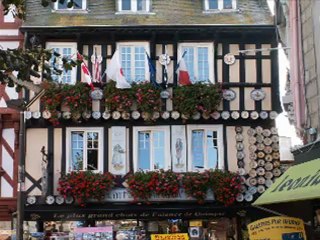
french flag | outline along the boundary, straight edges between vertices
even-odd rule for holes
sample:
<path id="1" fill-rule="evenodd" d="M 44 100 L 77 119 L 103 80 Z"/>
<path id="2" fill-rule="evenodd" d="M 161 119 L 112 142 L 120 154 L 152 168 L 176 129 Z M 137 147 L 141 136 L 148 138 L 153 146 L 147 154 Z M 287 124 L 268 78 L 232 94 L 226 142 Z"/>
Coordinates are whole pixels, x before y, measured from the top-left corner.
<path id="1" fill-rule="evenodd" d="M 179 83 L 179 85 L 191 85 L 192 83 L 190 79 L 190 78 L 185 61 L 183 57 L 182 57 L 179 63 L 179 65 L 177 71 Z"/>
<path id="2" fill-rule="evenodd" d="M 86 82 L 87 82 L 91 89 L 94 90 L 94 87 L 92 82 L 92 78 L 88 68 L 84 62 L 83 59 L 84 59 L 82 55 L 78 52 L 77 54 L 77 58 L 80 62 L 81 60 L 81 68 L 85 81 Z"/>

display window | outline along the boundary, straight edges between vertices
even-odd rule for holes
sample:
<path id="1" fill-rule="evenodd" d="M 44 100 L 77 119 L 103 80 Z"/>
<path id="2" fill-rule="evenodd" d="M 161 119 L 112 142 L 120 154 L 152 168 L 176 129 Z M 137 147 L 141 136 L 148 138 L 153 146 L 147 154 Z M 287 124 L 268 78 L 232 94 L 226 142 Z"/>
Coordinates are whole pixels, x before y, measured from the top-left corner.
<path id="1" fill-rule="evenodd" d="M 235 218 L 220 217 L 211 219 L 194 219 L 190 220 L 180 219 L 170 219 L 153 221 L 149 220 L 133 220 L 129 219 L 119 220 L 89 221 L 66 221 L 44 222 L 42 227 L 39 226 L 39 222 L 26 222 L 25 227 L 25 233 L 26 239 L 46 239 L 63 240 L 67 239 L 78 240 L 82 239 L 99 240 L 164 240 L 168 239 L 173 240 L 177 239 L 206 240 L 227 240 L 238 239 L 237 227 Z"/>

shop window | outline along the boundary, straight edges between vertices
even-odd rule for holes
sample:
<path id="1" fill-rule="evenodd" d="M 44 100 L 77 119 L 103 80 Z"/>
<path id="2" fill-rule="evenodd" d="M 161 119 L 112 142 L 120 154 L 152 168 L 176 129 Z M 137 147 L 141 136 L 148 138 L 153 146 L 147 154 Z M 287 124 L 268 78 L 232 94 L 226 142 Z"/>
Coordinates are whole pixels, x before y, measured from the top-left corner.
<path id="1" fill-rule="evenodd" d="M 120 61 L 123 72 L 125 77 L 128 82 L 140 82 L 144 81 L 149 80 L 149 71 L 147 58 L 146 54 L 149 50 L 149 43 L 145 42 L 124 42 L 118 43 L 118 47 L 120 54 Z"/>
<path id="2" fill-rule="evenodd" d="M 54 9 L 57 10 L 66 10 L 70 11 L 75 10 L 85 10 L 87 6 L 87 1 L 85 0 L 72 0 L 73 4 L 73 6 L 72 7 L 68 7 L 68 3 L 69 5 L 71 0 L 65 0 L 63 3 L 59 1 L 55 1 L 54 5 Z"/>
<path id="3" fill-rule="evenodd" d="M 64 72 L 60 75 L 56 74 L 52 74 L 51 76 L 53 80 L 61 83 L 70 84 L 74 84 L 76 81 L 76 67 L 72 68 L 72 70 L 66 70 L 68 71 L 63 70 L 62 63 L 62 57 L 68 58 L 72 58 L 75 56 L 77 49 L 77 45 L 76 43 L 62 42 L 49 42 L 45 45 L 47 49 L 51 49 L 55 52 L 60 54 L 60 57 L 54 57 L 54 54 L 50 60 L 50 64 L 53 70 L 55 68 L 63 71 Z"/>
<path id="4" fill-rule="evenodd" d="M 214 82 L 214 75 L 213 66 L 214 68 L 213 60 L 214 56 L 213 51 L 213 42 L 209 43 L 183 43 L 179 44 L 178 53 L 179 56 L 184 56 L 185 61 L 188 73 L 189 73 L 190 79 L 193 83 L 198 82 Z"/>
<path id="5" fill-rule="evenodd" d="M 118 0 L 118 8 L 119 12 L 124 13 L 145 13 L 150 11 L 150 0 Z"/>
<path id="6" fill-rule="evenodd" d="M 169 126 L 162 126 L 160 127 L 135 127 L 133 131 L 133 141 L 134 167 L 135 171 L 140 170 L 148 170 L 167 169 L 171 169 L 170 152 L 170 147 Z"/>
<path id="7" fill-rule="evenodd" d="M 79 171 L 83 170 L 102 171 L 103 169 L 103 155 L 102 151 L 103 143 L 103 128 L 84 128 L 86 129 L 78 128 L 67 128 L 67 152 L 66 156 L 67 162 L 67 167 L 68 171 Z"/>
<path id="8" fill-rule="evenodd" d="M 223 11 L 228 10 L 232 10 L 236 9 L 236 0 L 205 0 L 204 3 L 204 10 L 208 11 L 217 10 L 221 10 Z"/>
<path id="9" fill-rule="evenodd" d="M 188 141 L 188 157 L 188 171 L 201 171 L 207 169 L 224 169 L 223 146 L 223 141 L 222 126 L 220 125 L 209 126 L 203 125 L 187 125 Z"/>

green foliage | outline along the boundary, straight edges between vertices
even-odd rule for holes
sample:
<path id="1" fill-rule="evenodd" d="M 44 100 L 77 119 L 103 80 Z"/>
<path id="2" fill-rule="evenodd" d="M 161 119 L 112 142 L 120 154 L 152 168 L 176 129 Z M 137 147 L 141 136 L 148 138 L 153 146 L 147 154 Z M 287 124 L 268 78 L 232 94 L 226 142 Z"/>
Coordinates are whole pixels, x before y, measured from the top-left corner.
<path id="1" fill-rule="evenodd" d="M 40 48 L 26 49 L 19 48 L 17 49 L 8 49 L 6 50 L 0 49 L 0 69 L 2 70 L 0 73 L 0 83 L 6 84 L 10 87 L 14 87 L 15 83 L 11 77 L 10 77 L 14 71 L 17 73 L 17 78 L 23 81 L 27 81 L 32 82 L 32 78 L 41 78 L 44 80 L 52 81 L 52 75 L 61 75 L 64 69 L 69 70 L 81 63 L 78 61 L 76 61 L 55 55 L 52 57 L 54 51 Z M 60 67 L 52 67 L 49 63 L 51 59 L 54 63 L 60 61 L 60 58 L 62 63 Z M 22 89 L 18 87 L 16 90 L 18 91 Z"/>
<path id="2" fill-rule="evenodd" d="M 195 84 L 183 86 L 178 86 L 174 88 L 173 99 L 173 105 L 174 109 L 187 116 L 191 116 L 197 112 L 209 114 L 215 111 L 220 103 L 222 99 L 222 93 L 220 85 L 216 84 L 206 83 L 195 83 Z"/>

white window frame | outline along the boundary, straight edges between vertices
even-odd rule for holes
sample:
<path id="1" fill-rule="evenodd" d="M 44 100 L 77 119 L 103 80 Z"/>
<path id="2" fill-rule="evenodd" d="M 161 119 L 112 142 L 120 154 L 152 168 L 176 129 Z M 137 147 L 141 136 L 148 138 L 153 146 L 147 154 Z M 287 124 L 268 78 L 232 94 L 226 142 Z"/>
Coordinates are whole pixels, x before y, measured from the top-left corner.
<path id="1" fill-rule="evenodd" d="M 65 12 L 71 12 L 69 11 L 76 12 L 80 12 L 78 11 L 82 12 L 86 10 L 87 10 L 87 0 L 82 0 L 82 8 L 80 9 L 75 9 L 74 7 L 70 8 L 60 9 L 58 7 L 59 1 L 57 0 L 57 1 L 53 3 L 53 7 L 54 11 Z M 69 3 L 70 0 L 68 0 Z"/>
<path id="2" fill-rule="evenodd" d="M 218 169 L 224 169 L 224 157 L 223 130 L 223 125 L 187 125 L 188 153 L 188 171 L 196 171 L 196 170 L 192 169 L 192 131 L 197 130 L 211 131 L 215 131 L 217 132 L 217 136 L 218 156 Z M 203 169 L 198 169 L 197 171 L 203 171 L 208 169 L 208 161 L 206 158 L 207 154 L 204 154 L 205 158 L 204 161 L 205 165 Z M 205 140 L 204 146 L 205 144 L 205 150 L 207 145 L 206 141 Z"/>
<path id="3" fill-rule="evenodd" d="M 75 131 L 79 132 L 80 131 L 84 131 L 85 133 L 90 132 L 98 132 L 99 136 L 98 151 L 98 169 L 93 171 L 94 172 L 103 172 L 104 167 L 103 156 L 104 137 L 104 133 L 103 128 L 88 127 L 86 128 L 74 127 L 72 128 L 66 128 L 66 173 L 71 172 L 71 163 L 72 155 L 71 157 L 72 150 L 71 133 Z M 83 162 L 84 160 L 84 167 L 87 160 L 84 155 L 84 157 Z M 83 149 L 85 152 L 86 147 L 85 145 Z M 84 168 L 83 171 L 87 171 Z"/>
<path id="4" fill-rule="evenodd" d="M 77 43 L 75 42 L 46 42 L 46 49 L 61 48 L 71 48 L 71 55 L 72 55 L 76 56 L 77 48 Z M 69 84 L 75 84 L 77 79 L 77 67 L 73 67 L 70 71 L 71 71 L 71 83 Z M 58 82 L 62 83 L 62 79 L 63 73 L 59 76 L 59 78 Z"/>
<path id="5" fill-rule="evenodd" d="M 122 7 L 122 1 L 124 0 L 117 0 L 117 5 L 118 13 L 130 13 L 128 14 L 137 13 L 150 13 L 151 5 L 151 0 L 145 0 L 146 2 L 146 10 L 138 10 L 137 7 L 137 0 L 130 0 L 131 2 L 131 9 L 129 10 L 123 10 Z"/>
<path id="6" fill-rule="evenodd" d="M 191 42 L 185 43 L 187 42 L 182 42 L 178 44 L 178 57 L 179 55 L 178 61 L 180 60 L 183 54 L 183 48 L 186 47 L 192 47 L 196 48 L 203 47 L 208 47 L 208 54 L 209 76 L 209 80 L 211 83 L 215 83 L 214 68 L 214 42 Z M 195 66 L 195 76 L 198 76 L 198 68 L 199 67 Z M 199 62 L 197 60 L 197 54 L 195 54 L 195 62 Z"/>
<path id="7" fill-rule="evenodd" d="M 235 11 L 237 7 L 237 0 L 232 0 L 232 8 L 230 9 L 225 9 L 224 6 L 224 1 L 222 0 L 218 0 L 218 8 L 216 9 L 210 9 L 209 6 L 209 0 L 204 0 L 204 10 L 208 12 L 217 11 L 227 11 L 225 12 L 231 11 Z"/>
<path id="8" fill-rule="evenodd" d="M 131 46 L 129 47 L 133 48 L 137 46 L 143 46 L 145 50 L 148 54 L 150 57 L 150 43 L 148 42 L 119 42 L 117 43 L 117 47 L 119 54 L 119 60 L 121 65 L 121 54 L 120 47 L 126 47 Z M 148 64 L 147 56 L 145 56 L 145 79 L 141 81 L 150 81 L 149 65 Z M 134 57 L 131 57 L 131 69 L 132 67 L 131 74 L 131 78 L 133 79 L 135 75 L 135 61 Z M 136 81 L 131 81 L 134 82 Z M 138 83 L 140 82 L 135 82 Z M 134 56 L 133 54 L 132 56 Z"/>
<path id="9" fill-rule="evenodd" d="M 165 159 L 165 164 L 164 162 L 165 167 L 164 170 L 168 170 L 171 169 L 171 164 L 170 143 L 170 127 L 168 126 L 147 126 L 143 127 L 133 127 L 133 153 L 134 171 L 136 171 L 141 170 L 137 168 L 138 164 L 138 148 L 139 144 L 138 139 L 138 133 L 141 131 L 164 131 L 164 139 Z M 151 169 L 145 171 L 151 171 L 155 170 L 153 167 L 153 159 L 150 159 L 150 163 Z M 152 146 L 152 138 L 150 141 L 150 145 Z"/>

